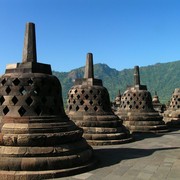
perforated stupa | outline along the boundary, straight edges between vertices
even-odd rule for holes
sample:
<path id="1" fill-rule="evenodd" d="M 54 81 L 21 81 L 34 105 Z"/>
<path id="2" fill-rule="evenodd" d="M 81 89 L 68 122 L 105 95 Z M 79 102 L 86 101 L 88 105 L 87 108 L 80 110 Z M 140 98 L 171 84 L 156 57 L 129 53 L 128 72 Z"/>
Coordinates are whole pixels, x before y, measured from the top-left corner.
<path id="1" fill-rule="evenodd" d="M 176 127 L 180 127 L 180 88 L 176 88 L 173 93 L 171 98 L 169 107 L 168 108 L 164 113 L 163 115 L 165 117 L 163 118 L 164 120 L 167 124 L 167 125 Z"/>
<path id="2" fill-rule="evenodd" d="M 155 95 L 154 95 L 152 100 L 153 108 L 161 114 L 164 112 L 165 106 L 165 105 L 160 102 L 159 99 L 159 98 L 156 91 L 155 90 Z"/>
<path id="3" fill-rule="evenodd" d="M 127 89 L 123 94 L 121 98 L 121 103 L 120 107 L 116 112 L 116 113 L 119 117 L 123 119 L 123 124 L 132 132 L 153 132 L 157 133 L 162 132 L 166 132 L 167 128 L 165 124 L 162 120 L 162 116 L 160 116 L 158 112 L 153 109 L 152 100 L 151 94 L 150 93 L 145 85 L 141 85 L 140 82 L 139 67 L 135 65 L 134 72 L 134 86 L 127 87 Z"/>
<path id="4" fill-rule="evenodd" d="M 0 179 L 47 179 L 79 173 L 91 169 L 94 163 L 93 156 L 93 151 L 84 138 L 82 138 L 83 130 L 75 125 L 67 116 L 64 111 L 61 90 L 61 85 L 58 79 L 52 75 L 51 66 L 46 64 L 38 63 L 36 59 L 35 24 L 31 23 L 27 23 L 26 26 L 22 63 L 12 64 L 7 66 L 5 74 L 0 77 L 0 112 L 2 117 L 0 139 Z"/>
<path id="5" fill-rule="evenodd" d="M 94 78 L 93 57 L 92 53 L 88 53 L 86 61 L 85 73 L 84 78 L 76 79 L 73 87 L 69 90 L 68 95 L 67 108 L 66 112 L 68 115 L 76 124 L 84 129 L 83 137 L 87 140 L 89 144 L 96 145 L 101 145 L 116 144 L 128 142 L 132 140 L 128 130 L 122 125 L 122 121 L 112 111 L 109 98 L 109 94 L 106 88 L 102 84 L 102 80 Z"/>

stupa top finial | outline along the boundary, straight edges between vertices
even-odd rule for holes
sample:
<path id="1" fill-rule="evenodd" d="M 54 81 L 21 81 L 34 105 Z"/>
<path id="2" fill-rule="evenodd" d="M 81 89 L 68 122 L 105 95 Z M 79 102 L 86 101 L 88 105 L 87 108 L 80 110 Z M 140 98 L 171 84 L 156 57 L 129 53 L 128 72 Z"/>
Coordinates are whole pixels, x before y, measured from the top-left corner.
<path id="1" fill-rule="evenodd" d="M 22 61 L 23 63 L 28 62 L 37 62 L 36 47 L 36 41 L 35 28 L 35 24 L 31 22 L 27 22 L 29 23 L 26 23 L 26 27 L 24 41 L 23 54 Z"/>
<path id="2" fill-rule="evenodd" d="M 27 22 L 29 23 L 26 23 L 26 27 L 24 40 L 23 55 L 22 59 L 22 63 L 10 64 L 6 66 L 6 73 L 39 73 L 52 74 L 51 67 L 49 64 L 38 63 L 37 61 L 36 48 L 36 41 L 35 28 L 35 24 L 31 22 Z"/>
<path id="3" fill-rule="evenodd" d="M 94 74 L 93 63 L 93 54 L 91 53 L 87 53 L 86 59 L 86 63 L 85 70 L 84 78 L 94 78 Z"/>
<path id="4" fill-rule="evenodd" d="M 134 69 L 134 85 L 140 85 L 140 77 L 139 70 L 139 66 L 135 66 Z"/>

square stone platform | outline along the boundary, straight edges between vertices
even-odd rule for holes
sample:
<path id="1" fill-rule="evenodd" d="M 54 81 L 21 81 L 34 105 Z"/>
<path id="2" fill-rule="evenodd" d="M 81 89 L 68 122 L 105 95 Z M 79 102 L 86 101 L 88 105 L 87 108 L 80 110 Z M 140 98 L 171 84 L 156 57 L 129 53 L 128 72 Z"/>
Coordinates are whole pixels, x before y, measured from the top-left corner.
<path id="1" fill-rule="evenodd" d="M 99 161 L 97 168 L 93 170 L 85 173 L 67 177 L 61 178 L 57 178 L 57 180 L 119 180 L 165 180 L 163 179 L 172 180 L 180 180 L 180 130 L 174 130 L 168 133 L 156 135 L 152 134 L 144 134 L 140 133 L 134 135 L 136 141 L 130 143 L 119 145 L 103 146 L 93 147 L 95 151 L 95 154 Z"/>

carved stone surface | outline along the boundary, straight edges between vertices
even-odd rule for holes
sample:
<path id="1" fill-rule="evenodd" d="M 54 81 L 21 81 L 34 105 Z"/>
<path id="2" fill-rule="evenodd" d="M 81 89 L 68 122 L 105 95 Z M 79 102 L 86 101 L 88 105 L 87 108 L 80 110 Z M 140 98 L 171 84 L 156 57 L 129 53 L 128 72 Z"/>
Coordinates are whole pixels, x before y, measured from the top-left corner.
<path id="1" fill-rule="evenodd" d="M 134 82 L 134 86 L 132 86 L 128 87 L 126 91 L 123 94 L 121 98 L 121 104 L 119 109 L 115 112 L 119 117 L 123 119 L 123 124 L 132 132 L 166 132 L 167 128 L 165 124 L 162 120 L 162 116 L 160 116 L 158 112 L 153 109 L 151 94 L 150 93 L 145 85 L 141 85 L 140 82 L 139 67 L 135 65 Z"/>
<path id="2" fill-rule="evenodd" d="M 116 144 L 128 142 L 132 140 L 128 130 L 122 125 L 122 121 L 112 112 L 109 98 L 109 94 L 106 88 L 102 84 L 102 80 L 94 78 L 93 65 L 93 55 L 88 52 L 87 57 L 85 70 L 85 74 L 84 78 L 75 80 L 75 85 L 69 90 L 68 95 L 67 109 L 66 112 L 71 119 L 79 126 L 83 128 L 84 132 L 83 137 L 87 140 L 89 144 L 96 145 L 101 145 Z"/>
<path id="3" fill-rule="evenodd" d="M 176 88 L 173 93 L 171 99 L 170 104 L 168 108 L 164 113 L 163 115 L 165 117 L 163 118 L 167 125 L 176 127 L 180 127 L 180 88 Z"/>
<path id="4" fill-rule="evenodd" d="M 58 79 L 51 74 L 51 65 L 42 64 L 36 62 L 35 41 L 35 35 L 27 32 L 35 32 L 35 28 L 33 23 L 27 23 L 25 36 L 25 41 L 29 40 L 25 44 L 23 54 L 23 62 L 15 65 L 7 66 L 6 72 L 0 79 L 0 103 L 1 125 L 2 126 L 0 136 L 0 175 L 1 179 L 43 179 L 52 178 L 69 175 L 87 170 L 93 167 L 94 163 L 93 155 L 93 151 L 84 138 L 82 138 L 83 130 L 75 125 L 75 123 L 70 120 L 65 113 L 62 100 L 61 85 Z M 33 54 L 25 55 L 30 52 Z"/>
<path id="5" fill-rule="evenodd" d="M 152 100 L 153 108 L 161 114 L 163 113 L 166 107 L 165 108 L 165 104 L 160 103 L 159 98 L 157 94 L 157 92 L 155 92 L 155 95 L 154 95 Z"/>
<path id="6" fill-rule="evenodd" d="M 113 101 L 111 107 L 113 111 L 117 111 L 117 108 L 120 107 L 121 101 L 121 94 L 119 89 L 118 94 L 115 98 L 114 103 Z"/>

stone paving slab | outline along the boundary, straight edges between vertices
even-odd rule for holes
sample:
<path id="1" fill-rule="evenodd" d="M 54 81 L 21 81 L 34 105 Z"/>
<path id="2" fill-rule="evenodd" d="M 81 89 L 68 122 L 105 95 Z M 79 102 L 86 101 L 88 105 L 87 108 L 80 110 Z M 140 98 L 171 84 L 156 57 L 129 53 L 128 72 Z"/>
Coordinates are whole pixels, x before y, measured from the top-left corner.
<path id="1" fill-rule="evenodd" d="M 180 130 L 176 130 L 168 133 L 159 135 L 149 134 L 134 134 L 135 140 L 134 142 L 125 144 L 108 146 L 103 146 L 93 147 L 97 158 L 99 161 L 97 166 L 94 170 L 84 173 L 62 178 L 57 178 L 57 180 L 85 180 L 83 179 L 92 180 L 99 180 L 103 179 L 108 180 L 144 180 L 165 180 L 163 179 L 172 180 L 180 180 Z"/>

